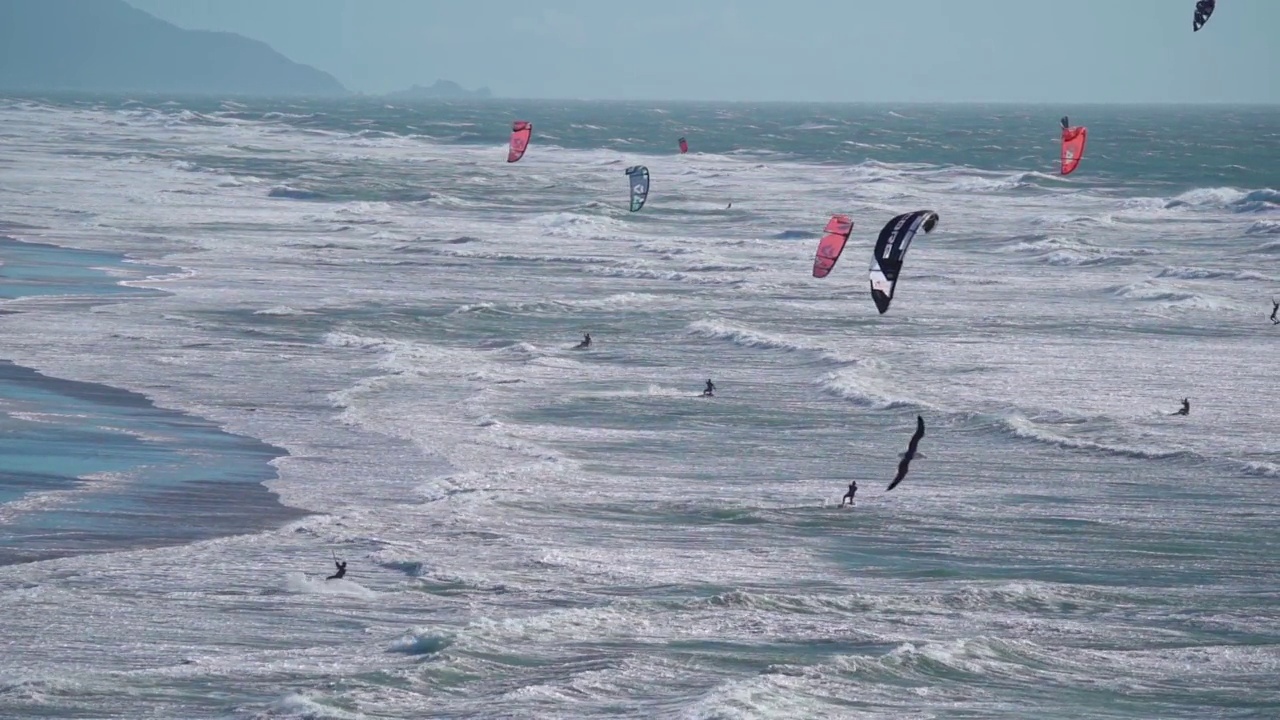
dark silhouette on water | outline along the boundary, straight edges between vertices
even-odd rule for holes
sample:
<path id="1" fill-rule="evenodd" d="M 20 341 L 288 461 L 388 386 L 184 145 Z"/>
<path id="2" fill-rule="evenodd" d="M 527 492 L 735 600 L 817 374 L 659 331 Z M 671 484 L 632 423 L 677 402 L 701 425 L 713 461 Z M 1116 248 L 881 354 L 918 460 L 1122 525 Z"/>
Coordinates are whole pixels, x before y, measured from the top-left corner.
<path id="1" fill-rule="evenodd" d="M 910 441 L 908 449 L 901 459 L 896 476 L 886 490 L 886 492 L 895 488 L 905 477 L 908 471 L 910 462 L 915 456 L 919 442 L 924 437 L 925 431 L 925 425 L 922 416 L 917 415 L 917 428 Z"/>
<path id="2" fill-rule="evenodd" d="M 853 506 L 855 501 L 855 496 L 858 488 L 857 487 L 856 480 L 850 483 L 848 491 L 843 497 L 841 501 L 840 507 L 845 507 L 845 501 L 848 500 L 850 506 Z"/>
<path id="3" fill-rule="evenodd" d="M 702 394 L 705 397 L 709 397 L 713 396 L 714 390 L 716 389 L 711 379 L 706 380 L 706 386 Z"/>
<path id="4" fill-rule="evenodd" d="M 1171 415 L 1184 416 L 1189 415 L 1190 407 L 1189 399 L 1183 398 L 1182 405 L 1181 409 Z"/>
<path id="5" fill-rule="evenodd" d="M 335 574 L 327 577 L 326 580 L 339 579 L 343 578 L 345 576 L 347 563 L 344 561 L 337 561 L 335 555 L 334 560 L 337 570 Z"/>
<path id="6" fill-rule="evenodd" d="M 1280 324 L 1280 319 L 1277 319 L 1277 312 L 1280 311 L 1280 303 L 1273 299 L 1273 310 L 1270 316 L 1270 320 L 1275 324 Z"/>
<path id="7" fill-rule="evenodd" d="M 437 79 L 433 85 L 427 87 L 415 83 L 410 89 L 387 93 L 386 97 L 390 99 L 405 100 L 489 98 L 493 95 L 488 87 L 482 87 L 472 91 L 466 89 L 455 82 L 449 80 Z"/>

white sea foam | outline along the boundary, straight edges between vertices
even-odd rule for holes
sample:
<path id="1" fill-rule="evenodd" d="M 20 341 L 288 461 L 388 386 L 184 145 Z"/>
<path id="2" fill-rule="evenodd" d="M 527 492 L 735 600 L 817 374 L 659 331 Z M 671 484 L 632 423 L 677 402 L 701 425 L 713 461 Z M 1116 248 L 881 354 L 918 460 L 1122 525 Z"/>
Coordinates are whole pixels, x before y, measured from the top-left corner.
<path id="1" fill-rule="evenodd" d="M 416 132 L 373 134 L 367 124 L 283 105 L 268 120 L 190 111 L 0 101 L 0 153 L 5 221 L 31 226 L 23 235 L 190 268 L 148 299 L 96 303 L 24 297 L 4 319 L 6 356 L 54 376 L 117 384 L 288 450 L 269 489 L 308 515 L 278 529 L 168 547 L 0 567 L 0 611 L 23 653 L 0 654 L 0 715 L 324 717 L 847 716 L 851 697 L 868 717 L 1081 713 L 1080 697 L 1127 697 L 1140 715 L 1245 712 L 1272 704 L 1275 663 L 1265 637 L 1276 562 L 1257 550 L 1275 537 L 1274 348 L 1264 314 L 1271 195 L 1261 187 L 1135 192 L 1105 175 L 1046 176 L 1053 150 L 1015 170 L 893 160 L 918 144 L 959 142 L 909 112 L 876 111 L 873 126 L 853 124 L 842 151 L 885 155 L 846 163 L 803 162 L 800 150 L 644 155 L 646 130 L 592 120 L 625 143 L 587 150 L 559 148 L 541 132 L 520 164 L 504 164 L 501 140 L 478 115 L 425 116 L 414 128 L 483 133 L 473 144 L 437 142 Z M 916 239 L 887 314 L 870 304 L 865 271 L 875 233 L 894 213 L 928 206 L 942 213 L 938 230 Z M 831 277 L 811 278 L 815 236 L 833 211 L 854 217 L 856 232 Z M 656 179 L 649 206 L 628 214 L 620 167 L 643 161 Z M 885 493 L 919 413 L 929 428 L 904 483 Z M 34 515 L 68 498 L 33 494 L 0 509 Z M 822 115 L 786 123 L 811 142 L 840 121 Z M 705 120 L 775 130 L 739 107 Z M 852 479 L 861 484 L 855 511 L 833 507 Z M 349 562 L 347 578 L 326 582 L 335 557 Z M 992 155 L 1016 142 L 975 138 Z M 714 399 L 697 395 L 708 377 L 718 386 Z M 591 331 L 590 350 L 569 349 Z M 1188 396 L 1190 415 L 1169 415 Z"/>

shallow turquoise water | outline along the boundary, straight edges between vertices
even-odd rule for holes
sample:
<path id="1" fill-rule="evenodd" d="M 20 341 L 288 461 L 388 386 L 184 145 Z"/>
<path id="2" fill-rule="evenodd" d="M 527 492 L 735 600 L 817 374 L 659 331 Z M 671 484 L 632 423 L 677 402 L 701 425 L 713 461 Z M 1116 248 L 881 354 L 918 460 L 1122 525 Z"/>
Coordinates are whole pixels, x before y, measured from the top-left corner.
<path id="1" fill-rule="evenodd" d="M 58 379 L 0 360 L 0 565 L 59 556 L 180 542 L 253 529 L 297 515 L 278 505 L 259 483 L 275 475 L 267 463 L 283 452 L 251 439 L 223 433 L 213 424 L 175 411 L 159 409 L 141 395 L 103 385 Z M 0 298 L 66 296 L 69 313 L 111 300 L 143 299 L 159 292 L 120 285 L 121 278 L 103 271 L 108 267 L 140 277 L 139 269 L 159 275 L 165 268 L 128 268 L 120 256 L 0 238 Z"/>

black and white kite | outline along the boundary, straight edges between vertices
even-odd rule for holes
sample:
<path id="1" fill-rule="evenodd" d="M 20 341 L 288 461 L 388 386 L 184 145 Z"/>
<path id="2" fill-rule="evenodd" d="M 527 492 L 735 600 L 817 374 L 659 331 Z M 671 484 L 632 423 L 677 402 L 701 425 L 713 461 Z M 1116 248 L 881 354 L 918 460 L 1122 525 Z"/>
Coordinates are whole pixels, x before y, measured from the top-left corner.
<path id="1" fill-rule="evenodd" d="M 1198 0 L 1195 7 L 1193 22 L 1193 32 L 1199 31 L 1206 23 L 1214 11 L 1217 0 Z"/>
<path id="2" fill-rule="evenodd" d="M 899 275 L 905 259 L 905 255 L 913 239 L 921 228 L 927 233 L 935 227 L 939 219 L 938 214 L 930 210 L 921 210 L 896 216 L 884 226 L 877 240 L 870 269 L 871 295 L 880 314 L 884 314 L 892 301 Z"/>

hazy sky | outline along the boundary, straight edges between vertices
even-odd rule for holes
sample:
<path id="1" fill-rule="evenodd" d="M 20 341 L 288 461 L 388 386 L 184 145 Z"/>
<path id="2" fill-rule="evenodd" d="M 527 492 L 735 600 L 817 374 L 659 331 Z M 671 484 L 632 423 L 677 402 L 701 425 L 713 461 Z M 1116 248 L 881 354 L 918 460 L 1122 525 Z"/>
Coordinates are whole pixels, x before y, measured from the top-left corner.
<path id="1" fill-rule="evenodd" d="M 642 0 L 260 0 L 128 0 L 131 4 L 185 28 L 227 30 L 263 40 L 291 58 L 330 72 L 351 90 L 378 93 L 447 78 L 470 88 L 485 85 L 504 97 L 731 100 L 860 101 L 1163 102 L 1280 102 L 1280 0 L 1219 0 L 1217 13 L 1200 33 L 1191 31 L 1193 0 Z"/>

